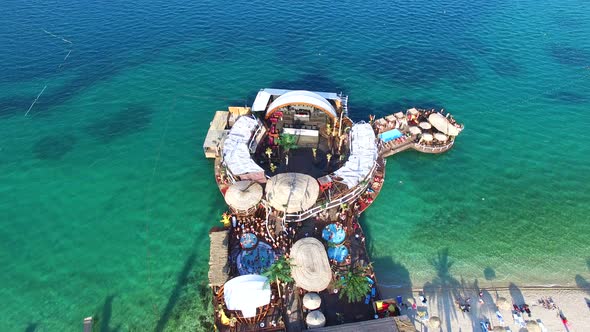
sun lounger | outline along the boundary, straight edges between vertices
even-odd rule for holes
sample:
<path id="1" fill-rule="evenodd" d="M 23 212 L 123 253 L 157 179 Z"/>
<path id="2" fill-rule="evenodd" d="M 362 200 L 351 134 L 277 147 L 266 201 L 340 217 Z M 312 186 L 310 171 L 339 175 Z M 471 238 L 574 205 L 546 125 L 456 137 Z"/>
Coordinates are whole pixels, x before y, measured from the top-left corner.
<path id="1" fill-rule="evenodd" d="M 487 332 L 491 330 L 488 329 L 488 326 L 486 322 L 482 321 L 481 320 L 480 325 L 481 327 L 483 332 Z"/>

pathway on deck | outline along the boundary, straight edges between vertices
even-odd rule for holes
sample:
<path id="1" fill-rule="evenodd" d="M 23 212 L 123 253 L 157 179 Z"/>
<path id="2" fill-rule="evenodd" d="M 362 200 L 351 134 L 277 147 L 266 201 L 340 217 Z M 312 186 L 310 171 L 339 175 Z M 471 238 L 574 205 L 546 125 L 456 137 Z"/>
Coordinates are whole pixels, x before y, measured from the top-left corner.
<path id="1" fill-rule="evenodd" d="M 303 324 L 304 320 L 301 313 L 299 309 L 299 297 L 294 291 L 291 295 L 287 294 L 287 310 L 290 310 L 291 314 L 288 315 L 288 320 L 286 323 L 286 327 L 288 332 L 298 332 L 303 330 L 304 328 Z"/>

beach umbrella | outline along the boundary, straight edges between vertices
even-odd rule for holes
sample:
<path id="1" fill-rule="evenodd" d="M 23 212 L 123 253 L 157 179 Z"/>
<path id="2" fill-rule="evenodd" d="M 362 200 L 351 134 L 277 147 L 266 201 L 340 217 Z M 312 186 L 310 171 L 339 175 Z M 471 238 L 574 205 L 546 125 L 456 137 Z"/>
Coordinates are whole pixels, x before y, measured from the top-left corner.
<path id="1" fill-rule="evenodd" d="M 499 297 L 496 302 L 497 307 L 500 309 L 506 310 L 510 310 L 512 308 L 511 304 L 507 299 L 503 297 Z"/>
<path id="2" fill-rule="evenodd" d="M 229 187 L 224 196 L 226 203 L 232 208 L 239 211 L 245 211 L 251 208 L 256 206 L 260 201 L 262 197 L 263 193 L 261 185 L 255 182 L 249 181 L 238 181 Z"/>
<path id="3" fill-rule="evenodd" d="M 394 115 L 389 115 L 385 117 L 386 120 L 390 122 L 396 121 L 395 120 L 395 119 Z"/>
<path id="4" fill-rule="evenodd" d="M 291 274 L 297 286 L 306 290 L 316 292 L 320 292 L 328 287 L 332 279 L 332 273 L 324 245 L 320 241 L 313 237 L 308 237 L 299 240 L 292 246 L 290 256 L 292 260 L 293 264 L 291 268 Z"/>
<path id="5" fill-rule="evenodd" d="M 419 125 L 420 128 L 427 130 L 432 128 L 432 125 L 428 122 L 420 122 Z"/>
<path id="6" fill-rule="evenodd" d="M 441 132 L 447 135 L 453 136 L 457 136 L 461 130 L 449 122 L 449 120 L 439 113 L 433 113 L 427 118 L 431 125 Z"/>
<path id="7" fill-rule="evenodd" d="M 400 119 L 402 119 L 404 116 L 403 112 L 398 112 L 394 114 L 394 116 Z"/>
<path id="8" fill-rule="evenodd" d="M 407 112 L 410 114 L 415 115 L 419 113 L 419 111 L 415 108 L 410 108 L 412 109 L 408 109 Z"/>
<path id="9" fill-rule="evenodd" d="M 445 135 L 441 133 L 435 133 L 434 136 L 435 139 L 442 142 L 446 142 L 448 139 L 449 138 Z"/>
<path id="10" fill-rule="evenodd" d="M 383 118 L 379 118 L 379 119 L 375 121 L 375 123 L 380 125 L 384 125 L 388 122 Z"/>
<path id="11" fill-rule="evenodd" d="M 420 128 L 416 126 L 411 126 L 409 128 L 409 132 L 413 135 L 417 135 L 422 133 L 420 132 L 422 132 Z"/>
<path id="12" fill-rule="evenodd" d="M 433 140 L 433 135 L 429 133 L 424 133 L 423 135 L 422 133 L 421 140 L 422 140 L 426 142 L 429 142 Z"/>
<path id="13" fill-rule="evenodd" d="M 536 321 L 529 321 L 526 323 L 526 327 L 529 332 L 542 332 L 542 330 Z"/>
<path id="14" fill-rule="evenodd" d="M 316 293 L 308 293 L 304 295 L 303 300 L 303 306 L 308 309 L 313 310 L 319 308 L 321 304 L 321 297 Z"/>
<path id="15" fill-rule="evenodd" d="M 429 327 L 434 329 L 435 328 L 439 328 L 441 325 L 441 319 L 436 316 L 432 316 L 429 320 L 428 325 L 429 323 Z"/>
<path id="16" fill-rule="evenodd" d="M 266 197 L 269 204 L 276 209 L 288 213 L 292 213 L 302 211 L 309 209 L 315 204 L 319 194 L 319 184 L 315 178 L 305 174 L 299 173 L 282 173 L 272 177 L 267 181 L 266 188 Z"/>
<path id="17" fill-rule="evenodd" d="M 325 325 L 326 321 L 324 314 L 320 311 L 318 310 L 314 310 L 309 313 L 306 317 L 306 323 L 309 329 L 322 327 Z"/>

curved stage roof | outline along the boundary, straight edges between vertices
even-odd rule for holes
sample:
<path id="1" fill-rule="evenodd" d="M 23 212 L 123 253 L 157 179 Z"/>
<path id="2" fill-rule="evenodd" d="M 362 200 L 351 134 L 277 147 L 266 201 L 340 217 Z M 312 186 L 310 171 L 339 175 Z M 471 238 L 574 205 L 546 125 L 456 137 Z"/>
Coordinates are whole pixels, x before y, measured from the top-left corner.
<path id="1" fill-rule="evenodd" d="M 316 93 L 308 91 L 297 90 L 288 92 L 280 96 L 269 105 L 265 117 L 267 118 L 280 108 L 294 104 L 305 104 L 322 110 L 332 118 L 337 118 L 337 113 L 334 107 L 323 97 Z"/>

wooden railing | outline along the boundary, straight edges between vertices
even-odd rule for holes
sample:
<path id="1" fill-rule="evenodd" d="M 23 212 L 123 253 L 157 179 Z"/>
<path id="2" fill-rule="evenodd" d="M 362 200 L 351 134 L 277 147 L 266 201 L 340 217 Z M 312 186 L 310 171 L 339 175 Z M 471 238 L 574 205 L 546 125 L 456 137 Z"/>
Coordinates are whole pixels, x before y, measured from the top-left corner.
<path id="1" fill-rule="evenodd" d="M 373 166 L 367 175 L 354 189 L 342 196 L 336 199 L 328 201 L 319 202 L 311 209 L 297 213 L 286 214 L 285 217 L 286 221 L 291 222 L 296 222 L 305 220 L 316 215 L 322 211 L 339 206 L 345 203 L 350 203 L 360 196 L 367 188 L 371 183 L 376 170 L 381 167 L 384 167 L 385 161 L 379 156 L 373 165 Z"/>
<path id="2" fill-rule="evenodd" d="M 449 143 L 445 145 L 441 146 L 429 146 L 418 143 L 414 143 L 414 149 L 421 152 L 428 153 L 439 153 L 444 152 L 450 149 L 454 144 L 454 140 Z"/>

